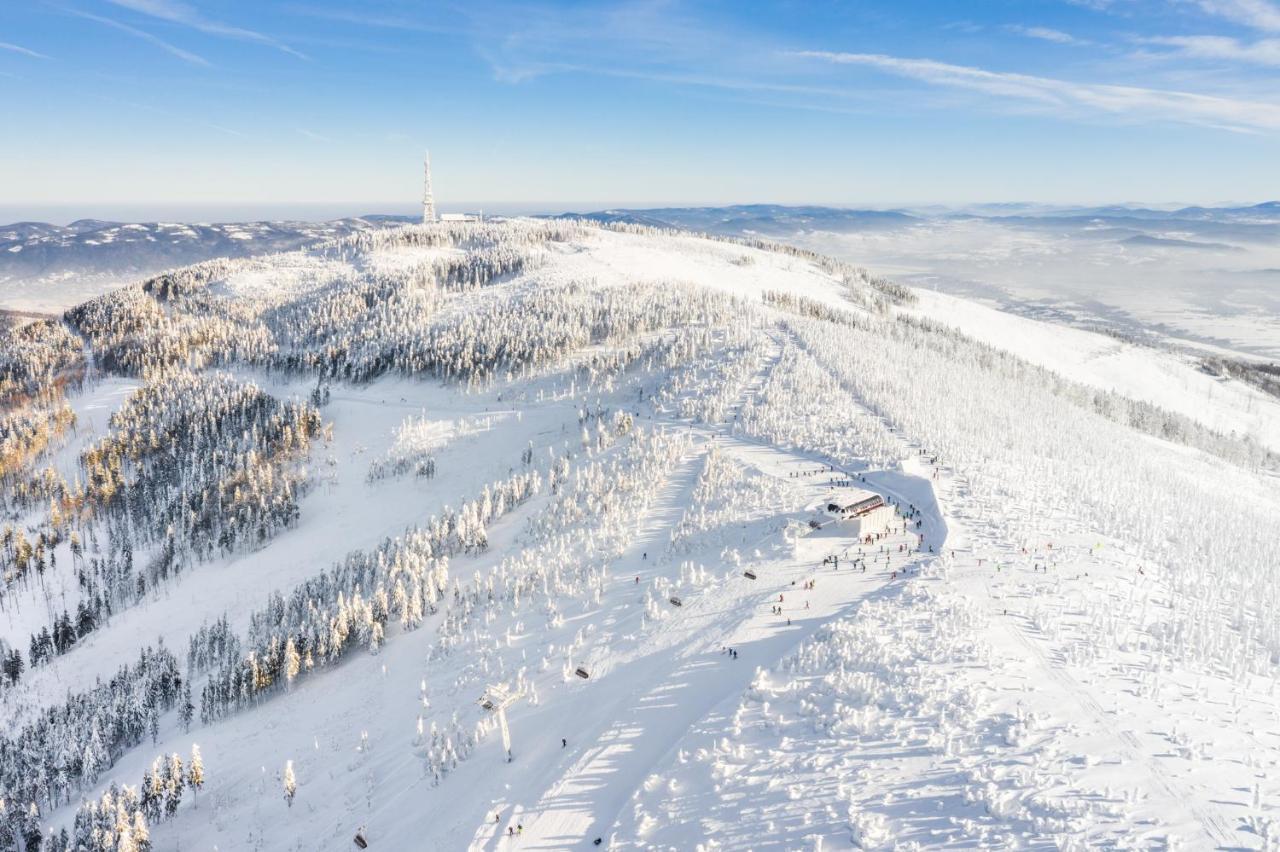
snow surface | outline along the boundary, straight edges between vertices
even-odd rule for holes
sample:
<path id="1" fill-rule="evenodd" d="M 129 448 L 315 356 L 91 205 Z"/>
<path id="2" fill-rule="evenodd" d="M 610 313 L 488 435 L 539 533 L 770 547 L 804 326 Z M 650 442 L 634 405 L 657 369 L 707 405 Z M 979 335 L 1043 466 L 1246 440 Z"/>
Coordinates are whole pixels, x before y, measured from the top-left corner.
<path id="1" fill-rule="evenodd" d="M 273 590 L 287 591 L 355 549 L 371 549 L 520 468 L 526 447 L 543 470 L 552 454 L 569 457 L 576 480 L 523 504 L 489 528 L 489 549 L 450 560 L 454 599 L 413 631 L 392 627 L 378 653 L 356 651 L 242 711 L 184 733 L 169 713 L 156 740 L 127 751 L 98 781 L 136 784 L 155 756 L 201 746 L 208 778 L 204 792 L 151 832 L 155 849 L 348 849 L 361 826 L 371 849 L 581 849 L 668 849 L 1275 848 L 1280 839 L 1280 699 L 1245 611 L 1198 610 L 1190 628 L 1177 615 L 1197 593 L 1184 576 L 1061 495 L 1062 483 L 1013 475 L 944 456 L 869 395 L 913 376 L 910 362 L 853 387 L 834 349 L 821 350 L 792 314 L 760 305 L 765 291 L 785 291 L 858 316 L 841 282 L 804 257 L 689 237 L 590 229 L 579 239 L 541 245 L 542 263 L 506 282 L 453 297 L 452 312 L 574 281 L 603 290 L 681 281 L 740 297 L 743 321 L 684 364 L 651 363 L 588 381 L 580 368 L 610 345 L 572 353 L 554 366 L 471 389 L 423 378 L 384 377 L 360 386 L 335 382 L 323 415 L 334 436 L 313 449 L 300 523 L 256 549 L 196 565 L 0 696 L 7 731 L 160 638 L 183 658 L 189 634 L 225 613 L 238 633 Z M 925 293 L 911 312 L 938 319 L 1075 380 L 1145 400 L 1280 448 L 1280 408 L 1246 387 L 1205 377 L 1173 356 L 1092 334 L 1009 316 L 960 299 Z M 217 299 L 279 303 L 320 290 L 334 275 L 412 267 L 442 255 L 438 250 L 377 249 L 345 260 L 284 254 L 209 287 Z M 1171 479 L 1211 496 L 1234 492 L 1272 525 L 1259 538 L 1280 534 L 1280 492 L 1274 472 L 1247 470 L 1144 434 L 1137 440 Z M 876 543 L 858 542 L 838 523 L 810 530 L 815 507 L 850 482 L 917 512 Z M 61 557 L 44 590 L 6 602 L 0 636 L 19 648 L 50 613 L 45 601 L 76 601 L 71 559 Z M 108 378 L 71 397 L 81 425 L 52 462 L 65 472 L 137 382 Z M 506 761 L 493 720 L 476 702 L 492 683 L 521 684 L 527 694 L 508 711 L 515 759 Z M 582 412 L 593 407 L 633 414 L 639 436 L 584 447 Z M 429 730 L 455 724 L 477 744 L 437 778 L 428 767 Z M 278 398 L 306 397 L 315 382 L 239 370 Z M 437 474 L 370 476 L 382 463 L 430 455 Z M 512 598 L 493 591 L 534 565 L 540 589 Z M 601 500 L 585 470 L 612 462 L 618 490 Z M 1168 519 L 1170 541 L 1215 535 Z M 291 808 L 279 791 L 287 760 L 298 778 Z M 570 520 L 557 510 L 574 493 L 592 510 Z M 1187 654 L 1187 629 L 1207 648 L 1200 658 Z M 1102 437 L 1130 430 L 1095 418 Z M 69 825 L 74 803 L 47 817 Z"/>
<path id="2" fill-rule="evenodd" d="M 910 312 L 925 316 L 1082 383 L 1112 391 L 1186 415 L 1219 432 L 1248 436 L 1271 449 L 1280 450 L 1280 400 L 1244 383 L 1209 375 L 1184 357 L 1101 334 L 1021 317 L 966 299 L 917 288 L 918 303 Z"/>

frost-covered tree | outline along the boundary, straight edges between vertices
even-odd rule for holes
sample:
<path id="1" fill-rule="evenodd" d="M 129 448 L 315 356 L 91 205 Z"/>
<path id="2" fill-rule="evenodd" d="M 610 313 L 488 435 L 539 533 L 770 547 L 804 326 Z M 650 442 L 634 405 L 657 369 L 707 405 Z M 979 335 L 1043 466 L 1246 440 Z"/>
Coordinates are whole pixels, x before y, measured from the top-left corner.
<path id="1" fill-rule="evenodd" d="M 289 759 L 286 763 L 283 774 L 283 797 L 290 808 L 297 792 L 297 783 L 293 767 L 293 761 Z"/>
<path id="2" fill-rule="evenodd" d="M 187 782 L 193 791 L 193 795 L 198 793 L 202 788 L 204 784 L 205 778 L 204 766 L 201 753 L 198 745 L 193 743 L 187 771 Z"/>

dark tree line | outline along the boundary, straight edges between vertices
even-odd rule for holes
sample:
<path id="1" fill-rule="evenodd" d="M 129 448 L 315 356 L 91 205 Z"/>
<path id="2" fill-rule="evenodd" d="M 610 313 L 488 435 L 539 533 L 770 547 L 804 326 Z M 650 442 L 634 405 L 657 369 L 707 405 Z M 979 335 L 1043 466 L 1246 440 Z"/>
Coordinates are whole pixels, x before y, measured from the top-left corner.
<path id="1" fill-rule="evenodd" d="M 0 738 L 0 796 L 8 801 L 43 804 L 53 808 L 68 801 L 74 792 L 96 782 L 100 773 L 109 768 L 128 749 L 157 734 L 160 715 L 175 707 L 183 693 L 183 681 L 176 658 L 162 646 L 155 650 L 149 646 L 141 652 L 136 663 L 123 665 L 110 680 L 80 693 L 69 693 L 64 703 L 44 709 L 11 736 Z"/>
<path id="2" fill-rule="evenodd" d="M 52 389 L 69 384 L 78 387 L 83 378 L 82 342 L 62 323 L 56 320 L 40 320 L 6 329 L 0 336 L 0 405 L 6 409 L 15 408 L 30 398 L 38 397 Z"/>
<path id="3" fill-rule="evenodd" d="M 112 419 L 113 432 L 81 454 L 88 500 L 123 539 L 138 544 L 163 544 L 153 580 L 163 579 L 189 556 L 208 557 L 216 551 L 227 552 L 243 542 L 258 543 L 297 520 L 296 491 L 303 483 L 283 466 L 289 459 L 304 455 L 322 425 L 318 411 L 304 403 L 281 402 L 251 384 L 238 382 L 226 373 L 173 374 L 165 381 L 144 385 Z"/>

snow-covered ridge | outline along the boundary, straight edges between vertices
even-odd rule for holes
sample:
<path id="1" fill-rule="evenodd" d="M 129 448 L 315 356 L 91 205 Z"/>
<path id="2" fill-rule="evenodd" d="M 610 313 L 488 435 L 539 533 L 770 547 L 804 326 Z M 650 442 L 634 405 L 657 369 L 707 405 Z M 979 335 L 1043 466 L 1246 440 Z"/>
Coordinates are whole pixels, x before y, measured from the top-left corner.
<path id="1" fill-rule="evenodd" d="M 123 223 L 82 220 L 63 227 L 44 223 L 20 223 L 0 227 L 0 308 L 57 313 L 100 293 L 159 272 L 218 257 L 238 258 L 285 251 L 338 237 L 388 226 L 388 221 L 355 218 L 323 222 L 169 223 Z"/>
<path id="2" fill-rule="evenodd" d="M 971 301 L 919 288 L 916 304 L 907 310 L 951 327 L 1075 381 L 1149 403 L 1185 415 L 1218 432 L 1252 440 L 1275 451 L 1280 451 L 1280 399 L 1245 383 L 1211 375 L 1185 357 L 1100 334 L 1016 316 Z"/>
<path id="3" fill-rule="evenodd" d="M 0 849 L 32 828 L 52 830 L 44 849 L 128 847 L 146 833 L 155 847 L 288 848 L 507 848 L 818 848 L 1263 846 L 1272 840 L 1275 704 L 1268 698 L 1280 653 L 1280 577 L 1271 554 L 1280 526 L 1274 458 L 1247 441 L 1209 431 L 1193 407 L 1178 408 L 1179 364 L 1156 360 L 1145 374 L 1156 406 L 1100 393 L 1086 340 L 1057 366 L 993 317 L 940 311 L 847 264 L 762 241 L 712 239 L 627 224 L 516 220 L 360 232 L 282 254 L 199 263 L 125 287 L 0 341 L 0 510 L 0 657 Z M 882 529 L 857 530 L 814 509 L 854 489 L 879 495 L 894 508 Z M 1276 424 L 1245 395 L 1222 395 L 1266 431 Z M 1123 353 L 1138 370 L 1147 350 Z"/>

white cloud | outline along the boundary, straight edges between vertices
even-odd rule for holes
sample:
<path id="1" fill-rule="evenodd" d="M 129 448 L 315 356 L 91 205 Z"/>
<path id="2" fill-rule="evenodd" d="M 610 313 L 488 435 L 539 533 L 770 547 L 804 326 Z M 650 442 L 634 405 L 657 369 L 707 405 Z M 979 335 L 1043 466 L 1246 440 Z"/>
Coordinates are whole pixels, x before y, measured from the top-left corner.
<path id="1" fill-rule="evenodd" d="M 1217 96 L 1129 86 L 1081 83 L 1017 73 L 998 72 L 922 59 L 913 59 L 874 54 L 804 51 L 793 55 L 844 65 L 858 65 L 934 85 L 975 91 L 996 97 L 1030 103 L 1044 109 L 1065 114 L 1102 113 L 1127 119 L 1169 121 L 1241 131 L 1280 131 L 1280 104 L 1241 100 Z"/>
<path id="2" fill-rule="evenodd" d="M 115 5 L 149 16 L 195 29 L 206 34 L 263 44 L 305 60 L 305 55 L 269 36 L 252 30 L 225 24 L 205 18 L 197 9 L 176 0 L 107 0 Z"/>
<path id="3" fill-rule="evenodd" d="M 88 19 L 121 31 L 152 44 L 173 55 L 191 64 L 207 67 L 211 64 L 203 57 L 169 43 L 151 34 L 112 19 L 81 11 L 73 11 L 72 14 Z"/>
<path id="4" fill-rule="evenodd" d="M 1008 29 L 1013 32 L 1027 37 L 1059 44 L 1070 45 L 1079 45 L 1088 43 L 1065 32 L 1050 28 L 1038 26 L 1029 26 L 1012 25 Z"/>
<path id="5" fill-rule="evenodd" d="M 46 55 L 42 54 L 30 49 L 15 44 L 4 42 L 0 42 L 0 50 L 6 50 L 14 52 L 34 58 L 43 59 L 49 59 Z"/>
<path id="6" fill-rule="evenodd" d="M 1198 4 L 1205 12 L 1255 29 L 1273 32 L 1280 32 L 1280 7 L 1269 0 L 1198 0 Z"/>
<path id="7" fill-rule="evenodd" d="M 1252 42 L 1245 42 L 1234 38 L 1222 36 L 1199 35 L 1195 36 L 1158 37 L 1145 39 L 1144 43 L 1175 48 L 1171 52 L 1179 56 L 1202 59 L 1215 59 L 1266 66 L 1280 67 L 1280 39 L 1263 39 Z"/>

